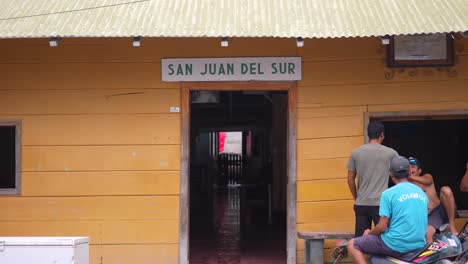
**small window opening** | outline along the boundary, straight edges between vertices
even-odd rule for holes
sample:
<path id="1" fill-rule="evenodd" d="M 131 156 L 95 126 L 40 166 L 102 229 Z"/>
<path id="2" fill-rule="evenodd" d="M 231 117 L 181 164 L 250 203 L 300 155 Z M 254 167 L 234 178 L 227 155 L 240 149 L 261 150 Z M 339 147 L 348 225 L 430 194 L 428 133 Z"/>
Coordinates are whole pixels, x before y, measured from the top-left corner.
<path id="1" fill-rule="evenodd" d="M 0 194 L 18 194 L 20 185 L 19 180 L 20 173 L 19 162 L 19 132 L 19 123 L 10 123 L 12 122 L 4 123 L 0 123 Z"/>

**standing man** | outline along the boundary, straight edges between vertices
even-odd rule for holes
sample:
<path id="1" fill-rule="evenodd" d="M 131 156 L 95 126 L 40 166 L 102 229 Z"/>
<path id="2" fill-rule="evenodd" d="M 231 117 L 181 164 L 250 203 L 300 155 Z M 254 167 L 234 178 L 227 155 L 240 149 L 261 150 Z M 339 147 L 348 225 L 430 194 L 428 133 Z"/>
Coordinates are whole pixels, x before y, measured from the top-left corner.
<path id="1" fill-rule="evenodd" d="M 361 236 L 366 229 L 370 229 L 372 220 L 376 226 L 379 221 L 379 205 L 381 193 L 388 188 L 388 176 L 390 163 L 392 159 L 399 155 L 396 151 L 388 147 L 382 145 L 384 138 L 384 126 L 382 122 L 378 121 L 369 122 L 367 129 L 369 138 L 369 143 L 361 146 L 353 150 L 349 159 L 347 167 L 348 171 L 348 186 L 355 202 L 354 206 L 355 216 L 355 237 Z M 355 180 L 357 176 L 357 187 Z"/>
<path id="2" fill-rule="evenodd" d="M 390 171 L 390 178 L 396 185 L 382 193 L 380 203 L 380 221 L 372 230 L 366 229 L 363 236 L 352 239 L 348 244 L 348 250 L 358 264 L 366 264 L 364 254 L 379 255 L 385 255 L 394 257 L 398 257 L 403 254 L 423 247 L 426 242 L 425 237 L 428 221 L 427 214 L 428 198 L 421 188 L 413 184 L 408 181 L 410 170 L 409 161 L 405 158 L 400 156 L 391 160 Z"/>
<path id="3" fill-rule="evenodd" d="M 460 190 L 463 192 L 468 192 L 468 163 L 467 161 L 466 167 L 466 171 L 462 179 L 460 186 Z"/>
<path id="4" fill-rule="evenodd" d="M 409 157 L 410 169 L 410 174 L 409 181 L 418 186 L 425 192 L 429 199 L 428 210 L 429 214 L 428 218 L 428 229 L 426 237 L 427 242 L 432 243 L 432 238 L 435 233 L 443 224 L 448 223 L 449 225 L 449 231 L 458 236 L 458 233 L 455 224 L 456 206 L 454 196 L 450 187 L 444 185 L 440 190 L 440 200 L 436 191 L 432 175 L 427 173 L 422 175 L 421 163 L 417 158 Z"/>

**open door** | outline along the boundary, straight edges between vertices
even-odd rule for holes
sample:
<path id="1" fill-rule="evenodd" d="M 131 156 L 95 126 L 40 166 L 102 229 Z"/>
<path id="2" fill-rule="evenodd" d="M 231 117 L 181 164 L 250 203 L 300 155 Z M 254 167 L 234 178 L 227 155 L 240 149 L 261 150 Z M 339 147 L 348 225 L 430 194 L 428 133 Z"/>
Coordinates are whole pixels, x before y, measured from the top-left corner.
<path id="1" fill-rule="evenodd" d="M 199 263 L 217 263 L 221 261 L 266 261 L 270 263 L 295 263 L 296 247 L 296 172 L 295 91 L 293 83 L 281 83 L 276 89 L 274 84 L 251 83 L 245 84 L 240 83 L 230 84 L 224 89 L 220 89 L 225 83 L 216 84 L 185 84 L 182 93 L 182 139 L 181 192 L 180 263 L 194 262 Z"/>

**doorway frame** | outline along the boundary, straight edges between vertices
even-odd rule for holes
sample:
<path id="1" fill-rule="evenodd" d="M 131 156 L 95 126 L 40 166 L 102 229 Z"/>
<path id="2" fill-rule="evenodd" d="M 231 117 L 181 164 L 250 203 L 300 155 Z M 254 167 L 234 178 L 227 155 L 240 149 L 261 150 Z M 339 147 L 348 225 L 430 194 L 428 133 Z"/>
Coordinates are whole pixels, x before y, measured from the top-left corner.
<path id="1" fill-rule="evenodd" d="M 190 114 L 191 116 L 190 92 L 203 90 L 210 91 L 283 91 L 287 92 L 288 98 L 287 133 L 286 145 L 287 153 L 286 169 L 287 177 L 287 193 L 286 197 L 287 217 L 286 229 L 287 233 L 286 238 L 287 264 L 296 264 L 296 238 L 297 228 L 296 224 L 297 188 L 297 124 L 297 82 L 185 82 L 181 84 L 181 137 L 180 156 L 181 154 L 180 173 L 179 234 L 179 264 L 189 264 L 190 220 L 190 187 L 189 180 L 190 158 Z"/>
<path id="2" fill-rule="evenodd" d="M 367 127 L 371 119 L 375 119 L 376 118 L 387 121 L 390 120 L 408 121 L 418 119 L 435 117 L 439 119 L 444 118 L 449 118 L 453 119 L 457 117 L 468 116 L 468 110 L 415 110 L 413 111 L 388 111 L 370 112 L 366 112 L 364 116 L 364 135 L 365 143 L 368 143 L 368 136 Z"/>

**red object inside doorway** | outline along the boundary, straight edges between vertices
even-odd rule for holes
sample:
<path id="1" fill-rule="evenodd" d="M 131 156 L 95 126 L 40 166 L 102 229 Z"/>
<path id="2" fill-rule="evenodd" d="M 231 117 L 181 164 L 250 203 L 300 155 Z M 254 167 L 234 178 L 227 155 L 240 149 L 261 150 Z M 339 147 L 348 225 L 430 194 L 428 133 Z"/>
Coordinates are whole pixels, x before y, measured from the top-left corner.
<path id="1" fill-rule="evenodd" d="M 218 133 L 219 139 L 219 148 L 218 153 L 222 153 L 224 151 L 224 147 L 226 138 L 226 133 L 224 132 L 220 132 Z"/>

